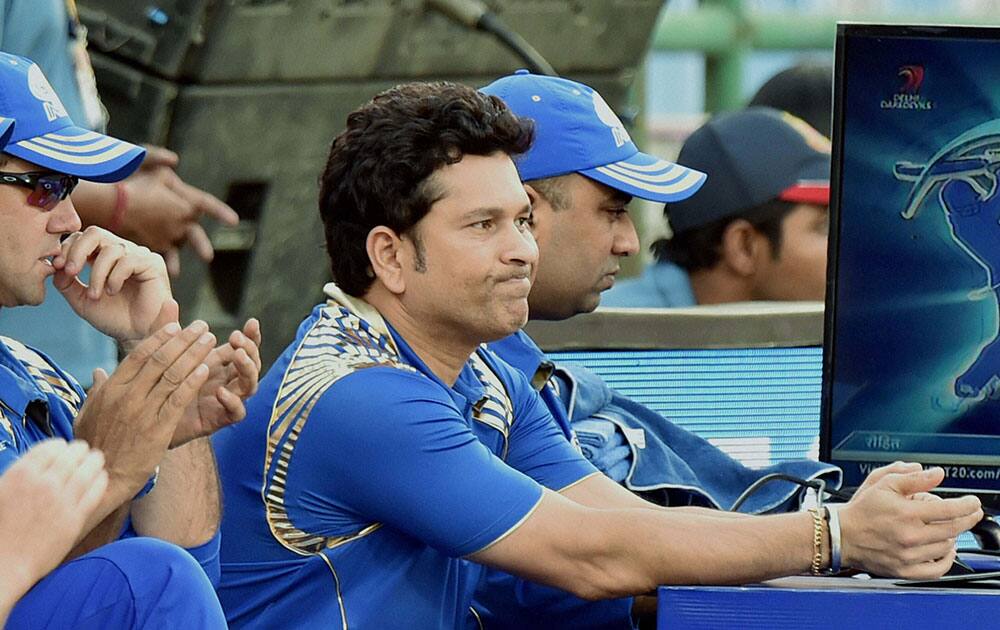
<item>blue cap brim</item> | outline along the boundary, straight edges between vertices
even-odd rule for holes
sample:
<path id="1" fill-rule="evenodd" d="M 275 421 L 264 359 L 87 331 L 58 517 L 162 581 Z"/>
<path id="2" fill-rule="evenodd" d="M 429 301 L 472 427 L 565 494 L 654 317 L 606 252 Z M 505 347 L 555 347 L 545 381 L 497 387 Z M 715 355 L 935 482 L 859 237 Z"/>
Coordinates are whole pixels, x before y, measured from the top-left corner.
<path id="1" fill-rule="evenodd" d="M 704 183 L 707 177 L 705 173 L 640 152 L 628 159 L 589 169 L 578 171 L 579 173 L 631 196 L 656 202 L 668 203 L 683 200 L 693 195 Z"/>
<path id="2" fill-rule="evenodd" d="M 11 143 L 3 150 L 14 156 L 54 171 L 93 181 L 106 183 L 120 181 L 135 171 L 145 158 L 145 148 L 76 126 L 67 126 L 57 131 Z"/>
<path id="3" fill-rule="evenodd" d="M 0 150 L 4 149 L 8 143 L 13 132 L 14 120 L 10 118 L 0 117 Z"/>

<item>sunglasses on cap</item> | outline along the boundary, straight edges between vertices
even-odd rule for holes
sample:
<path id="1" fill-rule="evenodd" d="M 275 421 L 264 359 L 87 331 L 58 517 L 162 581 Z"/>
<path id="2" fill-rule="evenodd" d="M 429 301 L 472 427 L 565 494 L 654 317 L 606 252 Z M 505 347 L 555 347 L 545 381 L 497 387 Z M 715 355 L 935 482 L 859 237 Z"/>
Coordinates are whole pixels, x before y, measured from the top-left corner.
<path id="1" fill-rule="evenodd" d="M 0 172 L 0 184 L 21 186 L 33 190 L 29 194 L 27 200 L 30 205 L 47 210 L 51 210 L 61 201 L 68 197 L 80 181 L 78 177 L 52 172 L 32 172 L 16 173 Z"/>

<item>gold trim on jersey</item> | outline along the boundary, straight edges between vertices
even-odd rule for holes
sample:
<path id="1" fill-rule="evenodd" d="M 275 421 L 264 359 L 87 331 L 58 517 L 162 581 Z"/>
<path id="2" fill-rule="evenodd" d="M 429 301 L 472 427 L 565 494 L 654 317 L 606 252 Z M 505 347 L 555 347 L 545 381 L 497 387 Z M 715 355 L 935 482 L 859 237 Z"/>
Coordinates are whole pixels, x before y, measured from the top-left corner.
<path id="1" fill-rule="evenodd" d="M 479 353 L 489 351 L 482 349 L 472 354 L 470 358 L 470 363 L 474 372 L 484 387 L 484 397 L 473 405 L 473 419 L 498 431 L 503 437 L 503 447 L 500 458 L 505 460 L 508 452 L 509 444 L 509 433 L 514 419 L 513 404 L 504 384 Z"/>
<path id="2" fill-rule="evenodd" d="M 12 445 L 16 450 L 17 446 L 17 435 L 10 420 L 5 413 L 6 404 L 5 406 L 0 400 L 0 427 L 11 435 Z"/>
<path id="3" fill-rule="evenodd" d="M 376 329 L 370 322 L 362 320 L 346 306 L 331 300 L 297 347 L 286 369 L 273 404 L 268 427 L 261 492 L 267 524 L 274 539 L 286 549 L 303 556 L 320 556 L 333 575 L 344 630 L 348 628 L 346 611 L 339 577 L 330 559 L 323 552 L 359 539 L 378 530 L 382 523 L 372 523 L 351 534 L 330 536 L 307 532 L 295 526 L 288 514 L 285 504 L 285 493 L 288 470 L 299 437 L 315 405 L 323 394 L 338 380 L 361 369 L 384 366 L 415 372 L 414 368 L 399 361 L 398 353 L 388 332 Z M 337 421 L 334 417 L 316 421 Z"/>
<path id="4" fill-rule="evenodd" d="M 8 337 L 0 336 L 0 340 L 17 360 L 21 362 L 37 385 L 44 393 L 55 395 L 69 407 L 73 418 L 78 413 L 84 401 L 77 391 L 78 384 L 70 377 L 64 377 L 54 366 L 38 353 L 21 343 Z"/>

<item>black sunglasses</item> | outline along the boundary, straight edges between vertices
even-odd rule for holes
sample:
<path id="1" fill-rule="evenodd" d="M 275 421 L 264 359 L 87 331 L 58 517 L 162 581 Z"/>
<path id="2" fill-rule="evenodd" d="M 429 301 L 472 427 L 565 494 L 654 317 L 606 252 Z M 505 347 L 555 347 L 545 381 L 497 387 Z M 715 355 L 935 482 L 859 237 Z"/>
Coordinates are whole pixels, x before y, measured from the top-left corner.
<path id="1" fill-rule="evenodd" d="M 28 172 L 20 173 L 0 172 L 0 184 L 14 185 L 32 189 L 27 199 L 30 205 L 41 208 L 47 211 L 52 209 L 61 201 L 68 197 L 80 181 L 78 177 L 51 172 Z"/>

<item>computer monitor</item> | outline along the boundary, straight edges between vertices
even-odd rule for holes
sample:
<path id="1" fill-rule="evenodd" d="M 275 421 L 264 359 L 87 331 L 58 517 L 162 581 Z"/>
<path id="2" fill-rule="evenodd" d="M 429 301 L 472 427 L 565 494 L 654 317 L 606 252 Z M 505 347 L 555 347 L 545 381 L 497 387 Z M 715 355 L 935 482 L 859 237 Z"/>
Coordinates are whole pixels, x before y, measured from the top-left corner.
<path id="1" fill-rule="evenodd" d="M 1000 507 L 1000 215 L 1000 28 L 842 24 L 838 26 L 836 50 L 830 254 L 825 322 L 821 457 L 844 468 L 846 486 L 857 486 L 871 469 L 899 459 L 943 467 L 947 475 L 940 489 L 945 493 L 975 493 L 993 510 Z"/>

